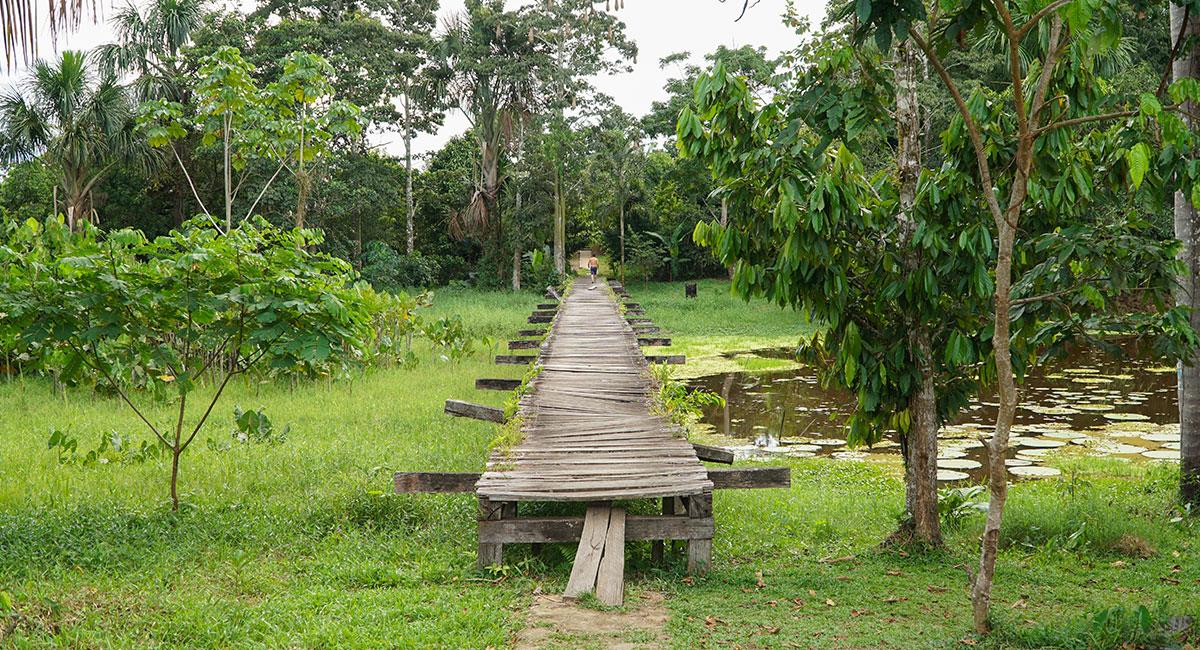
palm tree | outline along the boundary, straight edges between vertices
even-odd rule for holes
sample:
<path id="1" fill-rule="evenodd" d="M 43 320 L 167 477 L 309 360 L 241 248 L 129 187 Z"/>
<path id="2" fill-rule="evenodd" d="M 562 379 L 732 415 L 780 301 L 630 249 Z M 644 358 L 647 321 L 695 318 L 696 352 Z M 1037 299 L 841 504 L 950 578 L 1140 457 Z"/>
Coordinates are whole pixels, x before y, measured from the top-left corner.
<path id="1" fill-rule="evenodd" d="M 181 51 L 191 40 L 191 35 L 201 24 L 203 16 L 203 0 L 154 0 L 144 13 L 131 2 L 118 10 L 109 22 L 115 33 L 115 42 L 107 43 L 96 48 L 95 52 L 101 71 L 110 74 L 132 73 L 138 75 L 133 84 L 139 100 L 163 99 L 170 101 L 186 102 L 186 77 L 187 73 Z"/>
<path id="2" fill-rule="evenodd" d="M 133 131 L 133 104 L 126 90 L 110 75 L 96 76 L 88 65 L 87 54 L 77 51 L 65 51 L 55 61 L 37 60 L 20 85 L 0 94 L 0 161 L 12 163 L 41 156 L 48 166 L 59 170 L 68 222 L 73 229 L 83 220 L 91 220 L 94 213 L 91 203 L 92 189 L 113 166 L 135 150 Z"/>

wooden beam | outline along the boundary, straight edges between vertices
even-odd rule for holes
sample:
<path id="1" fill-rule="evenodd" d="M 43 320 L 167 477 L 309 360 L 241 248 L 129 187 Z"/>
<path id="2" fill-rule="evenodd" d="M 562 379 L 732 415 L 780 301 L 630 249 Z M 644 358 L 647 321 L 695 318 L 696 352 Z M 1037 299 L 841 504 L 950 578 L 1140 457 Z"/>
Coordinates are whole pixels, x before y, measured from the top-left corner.
<path id="1" fill-rule="evenodd" d="M 641 309 L 641 304 L 634 302 L 626 302 L 622 304 L 624 304 L 627 309 Z"/>
<path id="2" fill-rule="evenodd" d="M 705 575 L 711 565 L 712 538 L 691 539 L 688 541 L 687 560 L 687 570 L 690 575 Z M 713 515 L 712 492 L 692 496 L 687 497 L 687 504 L 688 516 L 693 519 L 702 520 L 706 519 L 711 520 Z"/>
<path id="3" fill-rule="evenodd" d="M 396 472 L 394 478 L 396 493 L 457 493 L 474 492 L 476 483 L 480 476 L 479 472 Z M 756 467 L 752 468 L 708 468 L 708 475 L 715 489 L 757 489 L 790 487 L 790 469 L 786 467 Z M 577 541 L 583 519 L 566 517 L 543 518 L 507 521 L 504 525 L 507 534 L 530 537 L 534 541 Z M 680 517 L 677 521 L 665 521 L 660 517 L 642 517 L 628 516 L 627 539 L 686 539 L 692 535 L 705 535 L 705 531 L 695 529 L 688 519 Z M 554 539 L 541 539 L 533 528 L 543 527 Z M 541 522 L 529 525 L 529 531 L 523 528 L 526 524 L 513 522 Z M 530 541 L 523 537 L 504 541 Z M 725 457 L 732 458 L 732 453 L 725 452 Z M 711 451 L 718 448 L 705 447 Z"/>
<path id="4" fill-rule="evenodd" d="M 682 365 L 686 363 L 686 359 L 685 355 L 646 355 L 645 357 L 648 363 L 659 363 L 673 365 Z"/>
<path id="5" fill-rule="evenodd" d="M 543 336 L 546 334 L 548 330 L 544 328 L 537 328 L 533 329 L 518 330 L 517 335 L 522 337 Z"/>
<path id="6" fill-rule="evenodd" d="M 638 342 L 640 346 L 670 346 L 672 343 L 672 339 L 665 337 L 639 337 Z"/>
<path id="7" fill-rule="evenodd" d="M 465 417 L 504 424 L 505 418 L 504 413 L 502 409 L 470 403 L 462 401 L 448 399 L 445 403 L 444 412 L 450 415 L 460 417 Z"/>
<path id="8" fill-rule="evenodd" d="M 532 324 L 548 323 L 552 322 L 553 318 L 552 316 L 540 316 L 535 314 L 528 317 L 528 322 Z"/>
<path id="9" fill-rule="evenodd" d="M 607 536 L 612 508 L 606 503 L 587 507 L 582 534 L 574 560 L 569 580 L 563 594 L 564 598 L 576 598 L 594 590 L 597 574 L 602 557 L 605 540 Z"/>
<path id="10" fill-rule="evenodd" d="M 584 517 L 556 516 L 552 517 L 534 517 L 510 519 L 499 521 L 478 521 L 478 534 L 481 542 L 496 543 L 568 543 L 580 541 L 584 525 Z M 713 519 L 693 519 L 686 516 L 627 515 L 625 525 L 625 540 L 632 541 L 674 539 L 679 540 L 711 538 L 713 533 Z"/>
<path id="11" fill-rule="evenodd" d="M 525 349 L 536 349 L 540 347 L 541 342 L 536 340 L 513 340 L 508 342 L 508 349 L 512 350 Z"/>
<path id="12" fill-rule="evenodd" d="M 523 365 L 534 362 L 537 357 L 533 355 L 497 355 L 495 358 L 495 363 L 505 365 Z"/>
<path id="13" fill-rule="evenodd" d="M 475 484 L 479 477 L 479 473 L 459 472 L 396 472 L 394 476 L 394 492 L 398 494 L 409 493 L 456 493 L 473 492 Z"/>
<path id="14" fill-rule="evenodd" d="M 642 324 L 653 325 L 652 320 L 648 318 L 636 317 L 627 317 L 626 321 L 632 325 L 638 325 Z"/>
<path id="15" fill-rule="evenodd" d="M 776 488 L 791 488 L 791 473 L 789 467 L 758 467 L 754 468 L 708 468 L 708 477 L 713 483 L 713 489 L 753 489 Z"/>
<path id="16" fill-rule="evenodd" d="M 542 303 L 537 305 L 537 309 L 542 310 L 556 310 L 560 306 L 556 303 Z"/>
<path id="17" fill-rule="evenodd" d="M 607 534 L 596 580 L 595 593 L 598 600 L 605 605 L 619 607 L 623 603 L 624 554 L 625 532 L 625 508 L 614 507 L 611 512 Z"/>
<path id="18" fill-rule="evenodd" d="M 556 310 L 534 310 L 530 315 L 537 316 L 543 316 L 552 317 L 556 314 Z"/>
<path id="19" fill-rule="evenodd" d="M 517 379 L 487 378 L 480 378 L 476 380 L 475 388 L 479 390 L 492 390 L 509 391 L 514 390 L 521 385 L 521 380 Z"/>
<path id="20" fill-rule="evenodd" d="M 731 452 L 720 447 L 715 447 L 693 443 L 692 445 L 699 459 L 703 461 L 731 464 L 734 462 L 734 454 Z"/>
<path id="21" fill-rule="evenodd" d="M 633 326 L 632 329 L 634 333 L 639 335 L 660 333 L 661 329 L 656 326 Z"/>
<path id="22" fill-rule="evenodd" d="M 630 315 L 644 315 L 646 312 L 642 309 L 638 309 L 626 309 L 624 313 Z"/>

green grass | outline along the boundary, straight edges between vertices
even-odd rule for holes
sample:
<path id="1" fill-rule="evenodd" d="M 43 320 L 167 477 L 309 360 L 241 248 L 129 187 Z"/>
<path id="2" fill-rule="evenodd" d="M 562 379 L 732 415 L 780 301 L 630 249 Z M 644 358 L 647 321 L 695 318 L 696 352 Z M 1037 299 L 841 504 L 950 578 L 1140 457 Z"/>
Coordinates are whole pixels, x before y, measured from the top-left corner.
<path id="1" fill-rule="evenodd" d="M 186 509 L 169 513 L 165 460 L 127 466 L 63 466 L 45 445 L 50 427 L 68 430 L 86 450 L 109 430 L 146 439 L 136 419 L 114 400 L 79 389 L 58 396 L 41 380 L 0 384 L 0 592 L 10 593 L 20 617 L 0 616 L 4 647 L 506 647 L 520 627 L 534 589 L 562 589 L 574 550 L 550 545 L 539 560 L 519 546 L 508 552 L 509 565 L 494 574 L 475 574 L 473 496 L 391 496 L 390 477 L 394 470 L 478 470 L 499 428 L 441 414 L 448 396 L 500 406 L 506 395 L 473 390 L 475 377 L 519 377 L 524 368 L 489 364 L 485 354 L 455 365 L 425 349 L 418 369 L 376 371 L 349 382 L 299 385 L 236 384 L 183 462 L 181 488 Z M 902 487 L 895 468 L 816 459 L 792 460 L 794 486 L 790 490 L 732 491 L 717 494 L 714 569 L 707 578 L 685 581 L 680 557 L 665 568 L 651 565 L 646 544 L 629 548 L 629 590 L 658 589 L 669 594 L 670 632 L 676 647 L 958 647 L 970 628 L 964 567 L 974 566 L 981 519 L 974 516 L 949 533 L 946 551 L 905 556 L 877 545 L 893 529 L 902 505 Z M 1200 611 L 1200 527 L 1191 519 L 1172 524 L 1175 471 L 1157 465 L 1076 460 L 1063 480 L 1017 483 L 1010 497 L 996 587 L 997 632 L 983 647 L 1117 647 L 1120 641 L 1150 638 L 1137 627 L 1137 606 L 1146 606 L 1154 618 Z M 704 282 L 697 302 L 684 301 L 682 284 L 631 286 L 631 292 L 693 358 L 744 349 L 789 345 L 812 328 L 795 313 L 730 298 L 720 282 Z M 461 314 L 471 330 L 504 342 L 538 300 L 531 294 L 442 291 L 435 296 L 435 314 Z M 234 405 L 265 409 L 277 426 L 291 423 L 290 439 L 279 445 L 237 445 L 224 453 L 204 446 L 204 437 L 227 438 Z M 1092 613 L 1122 607 L 1098 628 Z M 588 639 L 559 639 L 562 647 L 587 647 Z"/>

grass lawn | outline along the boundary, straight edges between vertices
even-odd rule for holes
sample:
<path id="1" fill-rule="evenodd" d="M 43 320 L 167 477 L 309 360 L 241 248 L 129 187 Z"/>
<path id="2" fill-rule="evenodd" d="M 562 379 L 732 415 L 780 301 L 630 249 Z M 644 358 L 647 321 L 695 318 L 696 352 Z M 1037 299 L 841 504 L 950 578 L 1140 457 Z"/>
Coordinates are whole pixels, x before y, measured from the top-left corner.
<path id="1" fill-rule="evenodd" d="M 474 497 L 389 494 L 394 470 L 478 470 L 498 428 L 441 414 L 447 396 L 500 406 L 506 395 L 473 390 L 476 377 L 519 377 L 524 368 L 491 365 L 485 352 L 456 365 L 425 349 L 417 369 L 376 370 L 352 381 L 298 385 L 242 384 L 234 386 L 183 461 L 180 483 L 186 507 L 177 515 L 168 510 L 166 460 L 127 465 L 61 465 L 46 441 L 52 428 L 68 431 L 85 451 L 111 430 L 140 441 L 150 436 L 118 401 L 83 389 L 57 394 L 40 379 L 0 384 L 0 589 L 11 597 L 16 612 L 0 610 L 0 647 L 505 647 L 511 643 L 535 589 L 562 590 L 574 549 L 554 545 L 539 559 L 514 546 L 503 569 L 483 576 L 474 572 Z M 981 517 L 967 513 L 950 528 L 945 551 L 907 554 L 879 547 L 902 510 L 902 486 L 893 469 L 842 461 L 794 459 L 792 489 L 718 493 L 713 571 L 704 579 L 686 579 L 680 559 L 664 568 L 650 564 L 648 546 L 630 549 L 628 588 L 666 592 L 672 641 L 676 647 L 960 648 L 970 629 L 965 573 L 975 562 Z M 1200 614 L 1200 527 L 1193 518 L 1172 522 L 1176 469 L 1148 464 L 1078 460 L 1061 479 L 1017 484 L 1011 494 L 994 599 L 998 630 L 978 647 L 1114 647 L 1141 634 L 1136 607 L 1145 605 L 1155 623 L 1168 614 Z M 682 284 L 630 284 L 630 292 L 702 372 L 742 367 L 729 351 L 790 346 L 813 329 L 801 315 L 759 302 L 748 304 L 728 296 L 723 282 L 701 282 L 699 300 L 684 300 Z M 460 314 L 473 331 L 502 342 L 522 325 L 537 296 L 444 289 L 435 294 L 436 314 Z M 277 445 L 237 444 L 226 450 L 234 405 L 264 409 L 277 425 L 291 424 L 289 439 Z M 1103 624 L 1091 622 L 1095 612 L 1120 606 Z"/>

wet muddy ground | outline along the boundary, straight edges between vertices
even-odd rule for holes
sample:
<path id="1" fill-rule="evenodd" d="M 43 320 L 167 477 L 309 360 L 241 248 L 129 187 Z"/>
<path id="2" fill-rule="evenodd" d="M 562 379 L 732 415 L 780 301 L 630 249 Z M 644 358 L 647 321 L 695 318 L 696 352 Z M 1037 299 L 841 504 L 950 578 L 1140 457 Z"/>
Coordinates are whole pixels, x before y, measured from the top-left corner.
<path id="1" fill-rule="evenodd" d="M 1058 475 L 1058 470 L 1045 464 L 1047 460 L 1070 455 L 1108 456 L 1134 462 L 1178 462 L 1180 445 L 1174 368 L 1131 354 L 1118 359 L 1096 350 L 1083 350 L 1062 361 L 1035 369 L 1021 387 L 1021 398 L 1007 462 L 1014 478 Z M 769 459 L 782 455 L 796 457 L 827 456 L 848 461 L 896 462 L 900 446 L 893 436 L 870 448 L 848 449 L 841 423 L 854 404 L 850 395 L 821 387 L 811 367 L 776 371 L 727 373 L 690 379 L 688 384 L 723 395 L 727 406 L 706 409 L 702 422 L 712 432 L 728 438 L 726 446 L 742 458 Z M 948 483 L 980 479 L 986 454 L 981 439 L 989 437 L 996 413 L 996 403 L 985 400 L 971 405 L 939 433 L 939 479 Z M 790 351 L 760 351 L 758 355 L 771 358 L 791 355 Z"/>

